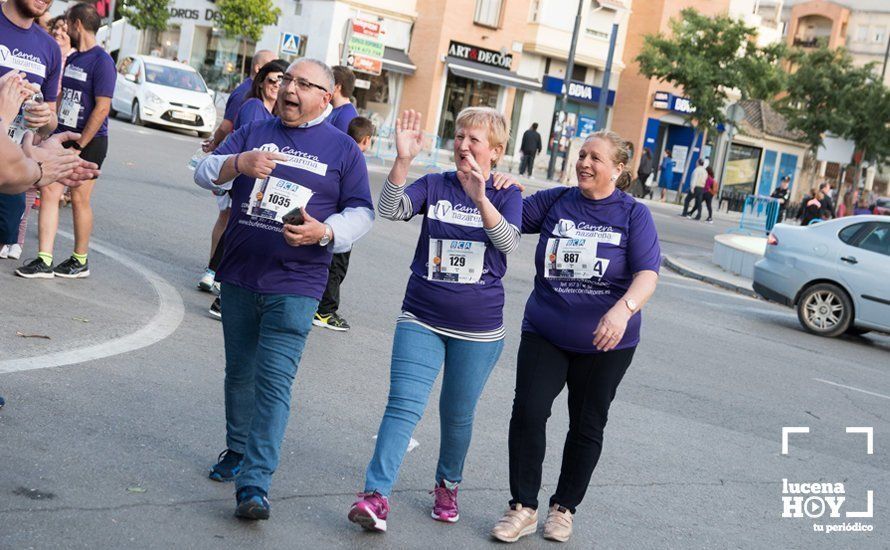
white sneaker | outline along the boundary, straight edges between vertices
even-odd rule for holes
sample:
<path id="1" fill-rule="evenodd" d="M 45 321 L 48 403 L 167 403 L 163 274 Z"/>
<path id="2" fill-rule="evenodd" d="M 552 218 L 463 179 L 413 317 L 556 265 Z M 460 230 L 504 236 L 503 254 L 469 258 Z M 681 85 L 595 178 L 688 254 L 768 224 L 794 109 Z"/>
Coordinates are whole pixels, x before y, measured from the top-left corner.
<path id="1" fill-rule="evenodd" d="M 8 245 L 8 258 L 16 260 L 19 259 L 22 253 L 22 247 L 16 243 L 17 244 Z M 0 253 L 0 257 L 2 257 L 2 253 Z"/>
<path id="2" fill-rule="evenodd" d="M 0 259 L 4 259 L 8 258 L 9 246 L 10 245 L 3 245 L 0 249 Z"/>
<path id="3" fill-rule="evenodd" d="M 211 292 L 214 284 L 215 273 L 212 269 L 207 269 L 204 273 L 200 279 L 198 283 L 198 288 L 206 292 Z"/>

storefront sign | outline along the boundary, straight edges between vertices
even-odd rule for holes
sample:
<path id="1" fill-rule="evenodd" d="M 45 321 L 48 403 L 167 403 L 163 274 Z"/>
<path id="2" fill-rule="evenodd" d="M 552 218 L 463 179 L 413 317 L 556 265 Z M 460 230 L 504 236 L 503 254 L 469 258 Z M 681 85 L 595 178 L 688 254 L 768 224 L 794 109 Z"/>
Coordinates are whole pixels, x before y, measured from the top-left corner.
<path id="1" fill-rule="evenodd" d="M 381 38 L 382 30 L 379 23 L 357 19 L 353 19 L 349 28 L 347 43 L 346 65 L 355 71 L 375 75 L 380 75 L 382 68 L 385 46 Z"/>
<path id="2" fill-rule="evenodd" d="M 451 41 L 448 51 L 448 55 L 456 58 L 468 60 L 499 68 L 510 70 L 511 68 L 513 59 L 512 54 L 503 53 L 461 43 L 455 41 Z"/>
<path id="3" fill-rule="evenodd" d="M 602 90 L 598 87 L 578 81 L 570 81 L 568 89 L 568 97 L 579 102 L 597 104 Z M 547 75 L 543 78 L 543 89 L 550 93 L 561 95 L 565 87 L 563 79 Z M 607 100 L 607 105 L 614 105 L 615 91 L 610 89 Z"/>
<path id="4" fill-rule="evenodd" d="M 171 7 L 169 10 L 169 17 L 173 19 L 190 20 L 199 20 L 203 17 L 203 21 L 218 21 L 221 19 L 221 15 L 219 11 L 211 9 L 206 9 L 202 10 L 198 9 L 190 9 Z"/>
<path id="5" fill-rule="evenodd" d="M 694 113 L 696 109 L 688 98 L 677 96 L 668 92 L 657 92 L 654 94 L 653 105 L 654 108 L 669 110 L 684 114 Z"/>
<path id="6" fill-rule="evenodd" d="M 354 71 L 366 73 L 374 75 L 379 75 L 382 70 L 382 59 L 375 58 L 357 54 L 350 54 L 347 59 L 347 66 L 349 67 Z"/>

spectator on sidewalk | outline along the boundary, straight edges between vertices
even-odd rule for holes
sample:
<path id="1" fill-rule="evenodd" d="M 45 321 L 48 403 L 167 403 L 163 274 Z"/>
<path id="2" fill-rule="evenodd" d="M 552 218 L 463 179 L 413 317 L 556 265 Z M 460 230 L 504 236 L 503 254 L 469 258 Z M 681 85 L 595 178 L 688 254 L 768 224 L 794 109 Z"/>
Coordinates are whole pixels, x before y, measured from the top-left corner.
<path id="1" fill-rule="evenodd" d="M 647 185 L 648 180 L 653 170 L 653 161 L 650 149 L 648 147 L 644 147 L 640 161 L 637 176 L 640 188 L 640 196 L 644 199 L 647 195 L 652 197 L 652 187 Z"/>
<path id="2" fill-rule="evenodd" d="M 771 197 L 777 199 L 779 204 L 779 208 L 778 217 L 776 223 L 780 223 L 784 220 L 789 193 L 790 176 L 786 175 L 781 181 L 780 186 L 778 187 L 772 192 Z"/>
<path id="3" fill-rule="evenodd" d="M 340 287 L 347 273 L 351 251 L 351 249 L 345 252 L 333 254 L 326 289 L 321 299 L 316 313 L 313 319 L 313 325 L 337 331 L 345 332 L 351 328 L 348 322 L 338 313 L 340 302 Z M 375 133 L 375 129 L 371 121 L 364 117 L 356 117 L 351 120 L 347 133 L 357 144 L 362 153 L 366 152 Z"/>
<path id="4" fill-rule="evenodd" d="M 686 217 L 692 217 L 692 213 L 688 211 L 690 202 L 694 201 L 694 206 L 693 211 L 700 210 L 700 206 L 702 198 L 702 192 L 707 176 L 707 172 L 705 168 L 705 159 L 699 158 L 696 167 L 693 171 L 690 184 L 690 190 L 687 194 L 684 202 L 683 211 L 680 215 Z"/>
<path id="5" fill-rule="evenodd" d="M 865 215 L 872 214 L 873 210 L 869 206 L 866 194 L 860 194 L 859 198 L 853 211 L 853 215 Z"/>
<path id="6" fill-rule="evenodd" d="M 822 218 L 829 213 L 825 208 L 826 200 L 826 196 L 820 187 L 820 189 L 813 190 L 812 197 L 809 197 L 804 204 L 804 212 L 801 221 L 801 225 L 804 226 L 808 225 L 814 220 Z"/>
<path id="7" fill-rule="evenodd" d="M 674 172 L 675 162 L 672 158 L 672 154 L 670 150 L 666 150 L 665 155 L 661 163 L 659 171 L 659 186 L 661 189 L 660 201 L 665 203 L 667 190 L 672 186 L 674 178 Z"/>
<path id="8" fill-rule="evenodd" d="M 542 140 L 540 135 L 537 131 L 538 123 L 534 122 L 529 129 L 524 132 L 522 137 L 520 150 L 521 154 L 520 166 L 519 171 L 520 175 L 526 174 L 531 177 L 533 171 L 535 156 L 542 151 Z"/>
<path id="9" fill-rule="evenodd" d="M 697 214 L 694 219 L 700 221 L 702 212 L 702 201 L 708 207 L 708 216 L 706 220 L 707 223 L 713 223 L 712 200 L 716 192 L 717 186 L 712 168 L 709 166 L 705 168 L 707 176 L 701 194 L 701 199 L 697 201 L 693 210 L 689 215 L 691 217 L 697 210 Z"/>
<path id="10" fill-rule="evenodd" d="M 836 206 L 832 194 L 833 189 L 827 181 L 820 184 L 819 189 L 823 195 L 823 199 L 820 199 L 822 205 L 822 209 L 828 214 L 828 219 L 835 218 L 835 208 Z"/>

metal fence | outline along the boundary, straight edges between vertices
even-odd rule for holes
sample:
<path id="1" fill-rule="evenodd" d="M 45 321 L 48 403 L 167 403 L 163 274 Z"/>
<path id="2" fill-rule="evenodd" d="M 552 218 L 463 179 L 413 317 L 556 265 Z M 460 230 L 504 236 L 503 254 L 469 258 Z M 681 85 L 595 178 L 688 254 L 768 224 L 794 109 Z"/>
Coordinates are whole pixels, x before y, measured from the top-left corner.
<path id="1" fill-rule="evenodd" d="M 749 234 L 768 234 L 777 222 L 779 213 L 779 203 L 778 199 L 760 195 L 747 195 L 742 210 L 742 214 L 739 225 L 739 232 L 743 232 Z"/>

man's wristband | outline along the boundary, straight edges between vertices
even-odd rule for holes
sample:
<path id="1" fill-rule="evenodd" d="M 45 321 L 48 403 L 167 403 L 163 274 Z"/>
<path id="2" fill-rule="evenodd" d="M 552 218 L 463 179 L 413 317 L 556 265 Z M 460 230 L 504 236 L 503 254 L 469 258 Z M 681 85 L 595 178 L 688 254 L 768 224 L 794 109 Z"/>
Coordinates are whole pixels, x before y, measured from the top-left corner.
<path id="1" fill-rule="evenodd" d="M 235 155 L 234 164 L 234 168 L 237 174 L 241 174 L 241 173 L 238 166 L 238 161 L 241 153 L 239 153 Z"/>

